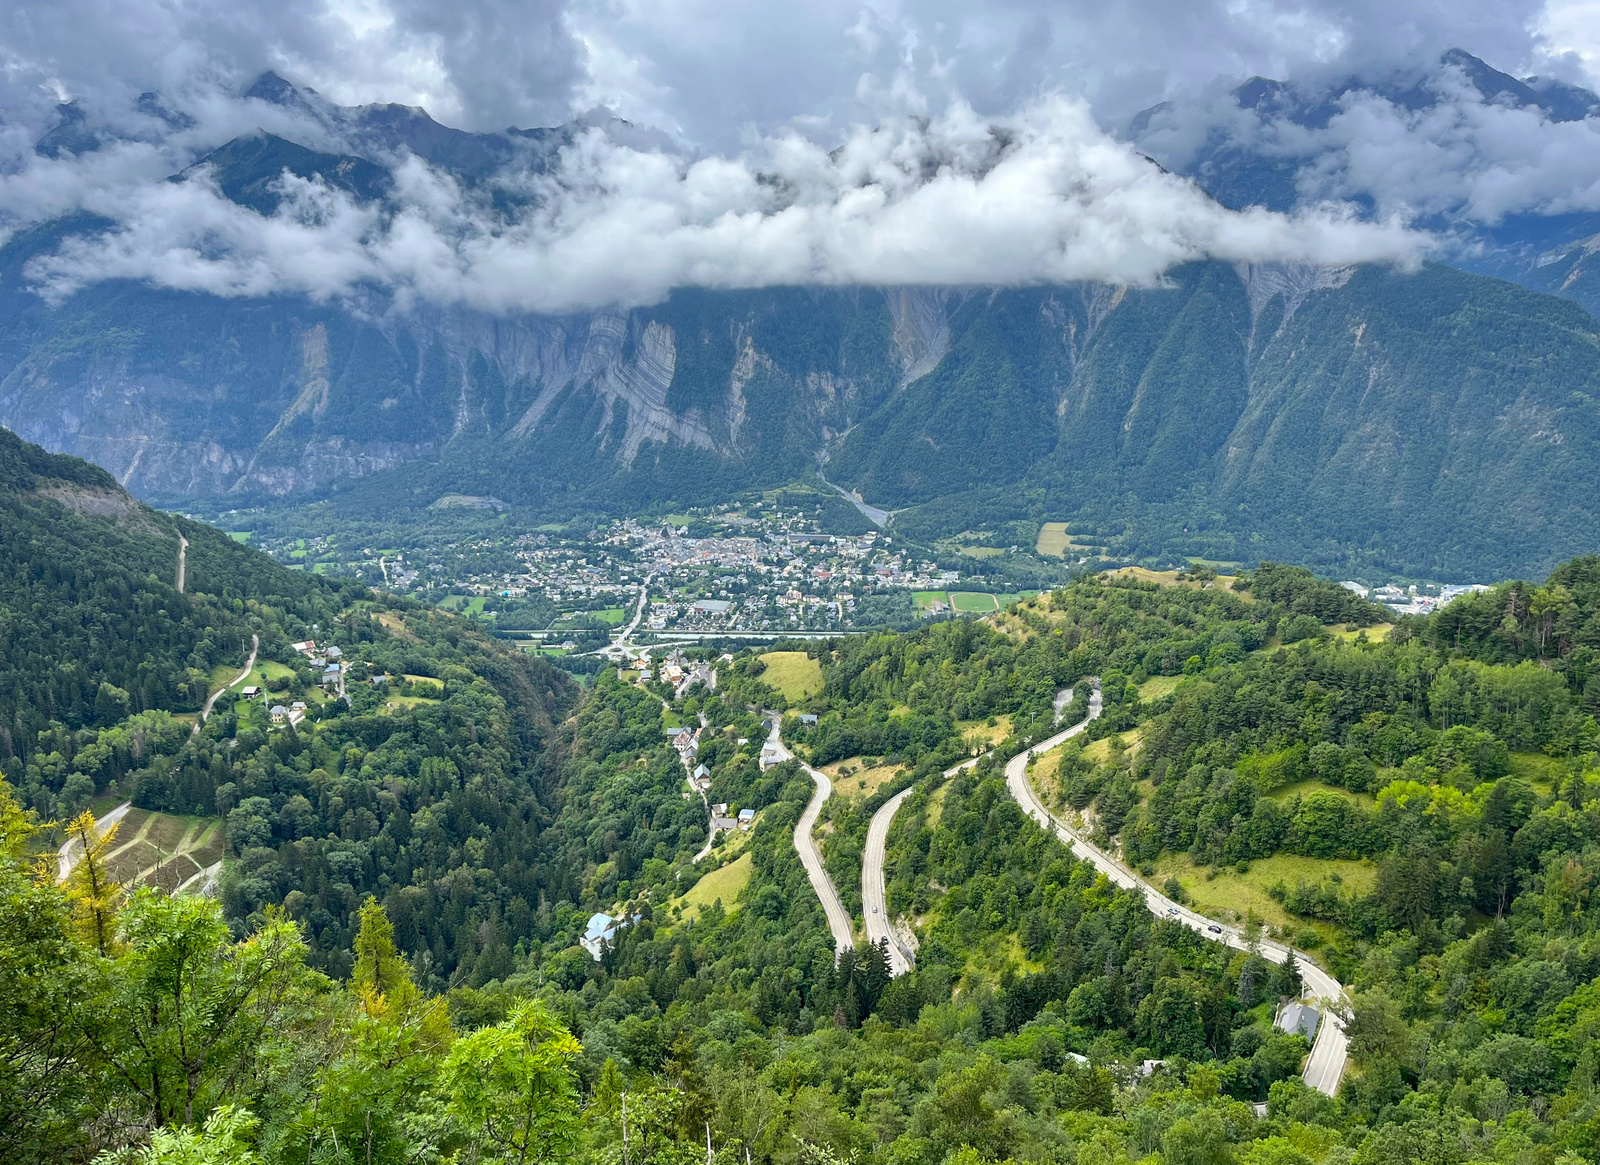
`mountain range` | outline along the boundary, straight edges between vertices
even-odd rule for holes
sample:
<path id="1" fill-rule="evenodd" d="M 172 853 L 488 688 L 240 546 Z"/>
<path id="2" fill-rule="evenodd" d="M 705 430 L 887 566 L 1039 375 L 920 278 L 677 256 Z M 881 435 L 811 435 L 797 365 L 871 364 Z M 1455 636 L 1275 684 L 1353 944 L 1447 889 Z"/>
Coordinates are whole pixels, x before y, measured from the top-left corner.
<path id="1" fill-rule="evenodd" d="M 1572 215 L 1477 232 L 1472 246 L 1419 270 L 1190 264 L 1153 289 L 1088 284 L 1033 288 L 890 288 L 681 291 L 654 307 L 545 317 L 393 303 L 375 291 L 364 302 L 322 303 L 299 297 L 228 298 L 110 280 L 50 303 L 29 284 L 28 263 L 103 223 L 78 215 L 15 233 L 0 251 L 0 421 L 31 441 L 97 461 L 137 495 L 170 505 L 204 500 L 289 501 L 338 491 L 353 504 L 426 504 L 446 492 L 483 493 L 557 513 L 712 501 L 816 473 L 890 510 L 909 532 L 939 535 L 1010 519 L 1063 520 L 1130 555 L 1275 556 L 1444 576 L 1538 570 L 1600 541 L 1594 467 L 1600 460 L 1600 338 L 1589 222 Z M 207 175 L 232 202 L 265 215 L 277 209 L 282 174 L 317 180 L 381 208 L 407 152 L 471 184 L 512 163 L 535 170 L 593 120 L 552 129 L 466 134 L 405 106 L 338 107 L 269 73 L 246 96 L 299 110 L 323 130 L 306 144 L 262 131 L 226 142 L 172 180 Z M 1248 154 L 1218 136 L 1187 168 L 1222 203 L 1288 208 L 1298 187 L 1292 160 Z M 1589 117 L 1600 100 L 1568 85 L 1512 79 L 1461 53 L 1441 63 L 1495 102 L 1532 104 L 1549 120 Z M 1260 78 L 1235 92 L 1237 103 L 1314 126 L 1340 106 L 1341 89 L 1314 96 Z M 91 152 L 109 138 L 67 105 L 39 152 Z M 1388 99 L 1420 108 L 1438 92 L 1421 83 Z M 1129 135 L 1154 134 L 1167 110 L 1136 118 Z M 647 140 L 648 133 L 613 120 L 604 132 Z"/>

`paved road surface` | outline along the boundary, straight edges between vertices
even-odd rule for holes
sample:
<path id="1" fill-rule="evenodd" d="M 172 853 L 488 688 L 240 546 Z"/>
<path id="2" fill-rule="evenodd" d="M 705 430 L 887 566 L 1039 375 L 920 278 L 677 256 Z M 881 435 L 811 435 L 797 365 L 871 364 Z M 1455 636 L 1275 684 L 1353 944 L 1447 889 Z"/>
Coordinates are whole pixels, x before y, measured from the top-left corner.
<path id="1" fill-rule="evenodd" d="M 1206 937 L 1237 949 L 1248 949 L 1249 945 L 1239 929 L 1211 919 L 1173 901 L 1047 811 L 1032 787 L 1027 774 L 1028 759 L 1055 747 L 1085 729 L 1102 711 L 1098 687 L 1090 701 L 1089 719 L 1010 759 L 1005 769 L 1009 791 L 1028 814 L 1043 827 L 1053 831 L 1081 859 L 1089 861 L 1119 887 L 1141 889 L 1150 912 L 1180 922 Z M 1324 1001 L 1319 1007 L 1324 1017 L 1303 1074 L 1307 1085 L 1330 1096 L 1336 1092 L 1347 1058 L 1347 1038 L 1339 1018 Z M 1342 1004 L 1343 987 L 1302 952 L 1296 952 L 1308 998 Z M 1290 948 L 1266 939 L 1259 942 L 1260 954 L 1270 962 L 1283 963 Z"/>
<path id="2" fill-rule="evenodd" d="M 177 566 L 176 589 L 180 594 L 184 593 L 186 577 L 186 552 L 188 544 L 187 540 L 180 532 L 179 537 L 179 549 Z"/>
<path id="3" fill-rule="evenodd" d="M 816 789 L 794 830 L 794 844 L 813 888 L 822 904 L 836 948 L 836 957 L 846 949 L 854 946 L 853 920 L 843 907 L 842 902 L 825 869 L 812 832 L 823 805 L 832 793 L 831 782 L 827 775 L 801 762 L 801 766 L 813 779 Z M 780 736 L 781 716 L 774 714 L 770 717 L 769 746 L 775 746 L 776 754 L 783 760 L 793 759 L 793 754 L 784 746 Z"/>
<path id="4" fill-rule="evenodd" d="M 78 858 L 80 846 L 75 838 L 70 838 L 58 849 L 58 882 L 65 882 Z M 102 835 L 125 816 L 131 807 L 131 802 L 124 802 L 111 810 L 104 816 L 96 820 L 96 832 Z"/>
<path id="5" fill-rule="evenodd" d="M 648 604 L 649 586 L 655 576 L 651 573 L 647 575 L 641 584 L 636 607 L 632 619 L 621 632 L 617 640 L 600 650 L 598 655 L 619 660 L 627 659 L 633 650 L 630 639 L 640 624 Z"/>
<path id="6" fill-rule="evenodd" d="M 876 812 L 871 820 L 863 855 L 862 888 L 865 926 L 868 942 L 874 945 L 886 938 L 888 942 L 890 972 L 893 977 L 904 974 L 914 967 L 914 953 L 904 948 L 890 921 L 886 900 L 884 866 L 887 835 L 893 818 L 901 804 L 912 791 L 909 787 L 895 795 Z"/>
<path id="7" fill-rule="evenodd" d="M 253 633 L 251 651 L 245 666 L 235 678 L 207 698 L 192 729 L 192 734 L 197 734 L 205 720 L 209 717 L 218 698 L 225 692 L 236 686 L 249 676 L 254 667 L 259 649 L 259 637 Z"/>
<path id="8" fill-rule="evenodd" d="M 863 857 L 862 888 L 864 913 L 868 941 L 875 944 L 883 937 L 889 938 L 891 975 L 897 976 L 911 970 L 915 964 L 915 954 L 903 945 L 888 916 L 885 887 L 884 863 L 887 835 L 894 816 L 909 793 L 908 788 L 880 807 L 871 820 Z M 1058 691 L 1053 700 L 1056 720 L 1071 702 L 1074 688 L 1068 687 Z M 976 765 L 987 753 L 983 753 L 944 771 L 947 778 Z"/>
<path id="9" fill-rule="evenodd" d="M 828 480 L 819 469 L 817 477 L 855 507 L 864 516 L 881 529 L 887 525 L 893 513 L 867 504 L 856 494 L 846 490 Z"/>

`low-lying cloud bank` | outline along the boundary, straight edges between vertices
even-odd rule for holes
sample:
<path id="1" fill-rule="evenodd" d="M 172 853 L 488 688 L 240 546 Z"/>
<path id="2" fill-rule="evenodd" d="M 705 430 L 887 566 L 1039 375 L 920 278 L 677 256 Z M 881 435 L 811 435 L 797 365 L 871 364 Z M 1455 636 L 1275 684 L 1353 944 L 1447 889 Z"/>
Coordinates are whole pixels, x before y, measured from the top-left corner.
<path id="1" fill-rule="evenodd" d="M 365 205 L 319 182 L 281 177 L 282 203 L 270 217 L 227 201 L 203 169 L 182 182 L 106 181 L 85 190 L 80 206 L 117 224 L 102 234 L 74 238 L 28 265 L 27 278 L 38 292 L 56 301 L 100 279 L 136 279 L 163 287 L 237 297 L 290 293 L 331 300 L 381 288 L 402 308 L 419 300 L 500 313 L 550 313 L 657 302 L 676 287 L 747 288 L 782 285 L 1012 285 L 1085 280 L 1150 285 L 1176 264 L 1203 258 L 1255 263 L 1417 263 L 1430 242 L 1395 218 L 1373 223 L 1333 204 L 1295 215 L 1229 211 L 1098 128 L 1085 104 L 1057 98 L 1038 101 L 998 125 L 958 103 L 933 120 L 906 118 L 854 132 L 832 152 L 796 135 L 763 139 L 738 156 L 690 159 L 616 143 L 597 127 L 581 133 L 550 172 L 510 171 L 483 188 L 468 189 L 414 157 L 400 163 L 390 199 Z"/>

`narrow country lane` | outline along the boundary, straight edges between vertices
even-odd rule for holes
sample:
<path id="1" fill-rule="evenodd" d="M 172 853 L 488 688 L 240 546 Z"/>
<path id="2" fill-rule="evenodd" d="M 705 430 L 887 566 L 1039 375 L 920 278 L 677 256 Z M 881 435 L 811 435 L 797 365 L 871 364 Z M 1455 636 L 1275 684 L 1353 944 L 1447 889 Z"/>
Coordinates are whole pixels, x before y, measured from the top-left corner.
<path id="1" fill-rule="evenodd" d="M 1206 938 L 1247 951 L 1250 945 L 1239 929 L 1211 919 L 1172 900 L 1052 814 L 1042 804 L 1032 786 L 1027 771 L 1028 761 L 1087 729 L 1089 722 L 1099 716 L 1103 706 L 1097 685 L 1085 721 L 1013 757 L 1005 767 L 1008 789 L 1023 809 L 1043 828 L 1054 831 L 1079 859 L 1089 861 L 1118 887 L 1141 889 L 1147 907 L 1153 914 L 1184 924 Z M 1337 980 L 1311 961 L 1304 952 L 1296 951 L 1306 997 L 1322 1001 L 1323 1019 L 1303 1072 L 1307 1086 L 1331 1096 L 1336 1092 L 1347 1060 L 1348 1040 L 1338 1011 L 1344 1007 L 1344 990 Z M 1264 938 L 1256 946 L 1267 961 L 1282 964 L 1291 948 Z"/>
<path id="2" fill-rule="evenodd" d="M 822 904 L 835 945 L 837 959 L 840 953 L 854 945 L 853 921 L 844 908 L 837 891 L 826 872 L 812 832 L 823 805 L 831 795 L 832 785 L 826 774 L 800 761 L 802 767 L 814 781 L 816 789 L 794 830 L 794 844 L 813 888 Z M 768 743 L 782 760 L 795 759 L 780 738 L 781 716 L 772 712 L 769 716 L 770 729 Z"/>
<path id="3" fill-rule="evenodd" d="M 186 578 L 186 552 L 188 545 L 187 539 L 180 532 L 179 537 L 179 547 L 176 578 L 176 589 L 181 594 L 185 592 Z"/>
<path id="4" fill-rule="evenodd" d="M 254 668 L 259 648 L 259 636 L 253 633 L 251 651 L 246 664 L 235 678 L 212 694 L 206 700 L 192 729 L 192 734 L 198 734 L 201 727 L 212 711 L 215 703 L 221 695 L 244 681 Z"/>

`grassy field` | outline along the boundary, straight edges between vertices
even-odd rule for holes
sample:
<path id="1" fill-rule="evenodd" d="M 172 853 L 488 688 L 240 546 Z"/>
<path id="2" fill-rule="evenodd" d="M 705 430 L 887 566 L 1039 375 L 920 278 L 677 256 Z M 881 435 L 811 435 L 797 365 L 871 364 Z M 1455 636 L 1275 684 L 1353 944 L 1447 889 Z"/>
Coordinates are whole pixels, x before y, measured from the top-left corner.
<path id="1" fill-rule="evenodd" d="M 864 767 L 861 758 L 849 758 L 823 767 L 833 781 L 835 794 L 852 798 L 863 798 L 871 796 L 885 783 L 902 771 L 902 765 L 879 765 Z"/>
<path id="2" fill-rule="evenodd" d="M 974 592 L 950 592 L 951 605 L 955 610 L 966 613 L 989 613 L 1000 609 L 993 594 Z"/>
<path id="3" fill-rule="evenodd" d="M 457 613 L 470 614 L 483 612 L 486 601 L 486 596 L 448 595 L 439 601 L 438 606 L 442 609 Z"/>
<path id="4" fill-rule="evenodd" d="M 942 603 L 958 612 L 983 614 L 992 613 L 1021 600 L 1036 597 L 1037 591 L 1022 591 L 998 595 L 982 592 L 912 591 L 912 599 L 917 610 L 928 610 L 936 603 Z"/>
<path id="5" fill-rule="evenodd" d="M 1141 567 L 1126 567 L 1110 572 L 1113 576 L 1127 577 L 1154 583 L 1161 586 L 1179 586 L 1195 589 L 1201 589 L 1205 584 L 1197 580 L 1178 578 L 1179 571 L 1154 571 Z M 1218 575 L 1214 582 L 1215 586 L 1231 590 L 1235 576 Z M 1247 592 L 1241 592 L 1238 597 L 1246 602 L 1253 601 L 1253 597 Z"/>
<path id="6" fill-rule="evenodd" d="M 376 615 L 378 622 L 388 631 L 399 638 L 412 642 L 416 642 L 416 636 L 406 625 L 402 617 L 393 613 L 383 612 Z"/>
<path id="7" fill-rule="evenodd" d="M 747 851 L 734 860 L 703 877 L 676 902 L 682 908 L 684 920 L 694 917 L 720 899 L 725 910 L 733 910 L 738 895 L 750 881 L 753 870 L 753 856 Z"/>
<path id="8" fill-rule="evenodd" d="M 234 687 L 235 692 L 246 686 L 254 686 L 262 688 L 270 688 L 274 686 L 274 682 L 286 680 L 293 676 L 294 672 L 289 666 L 278 662 L 258 659 L 257 663 L 248 676 Z M 212 692 L 233 680 L 240 670 L 240 665 L 222 665 L 213 669 L 210 678 Z"/>
<path id="9" fill-rule="evenodd" d="M 437 697 L 413 696 L 390 696 L 385 699 L 384 706 L 386 710 L 416 707 L 422 705 L 437 704 L 441 701 Z"/>
<path id="10" fill-rule="evenodd" d="M 625 608 L 613 607 L 590 613 L 597 618 L 612 625 L 619 625 L 624 621 L 626 614 Z"/>
<path id="11" fill-rule="evenodd" d="M 1251 910 L 1263 921 L 1295 931 L 1314 929 L 1328 938 L 1338 933 L 1332 924 L 1310 922 L 1289 914 L 1267 891 L 1278 882 L 1291 889 L 1300 881 L 1316 884 L 1334 873 L 1340 877 L 1346 892 L 1366 893 L 1376 880 L 1376 868 L 1372 863 L 1311 858 L 1282 854 L 1250 863 L 1248 871 L 1240 874 L 1234 867 L 1225 867 L 1212 879 L 1206 878 L 1213 868 L 1196 869 L 1185 855 L 1170 855 L 1157 865 L 1156 875 L 1150 880 L 1159 886 L 1168 876 L 1176 876 L 1198 910 L 1211 917 L 1244 919 Z"/>
<path id="12" fill-rule="evenodd" d="M 1011 714 L 1002 714 L 994 717 L 995 724 L 991 726 L 986 720 L 965 720 L 956 722 L 956 728 L 963 738 L 977 737 L 991 746 L 1011 734 Z"/>
<path id="13" fill-rule="evenodd" d="M 243 544 L 249 544 L 253 533 L 246 531 L 231 531 L 226 533 L 229 538 L 236 542 Z"/>
<path id="14" fill-rule="evenodd" d="M 1142 736 L 1142 729 L 1137 727 L 1115 736 L 1109 736 L 1093 742 L 1084 747 L 1083 754 L 1086 758 L 1097 764 L 1109 761 L 1112 740 L 1120 740 L 1129 753 L 1137 752 Z"/>
<path id="15" fill-rule="evenodd" d="M 438 678 L 404 672 L 403 678 L 414 685 L 431 686 L 437 688 L 440 695 L 442 695 L 445 687 L 444 682 Z"/>
<path id="16" fill-rule="evenodd" d="M 1162 698 L 1172 693 L 1185 676 L 1158 676 L 1152 677 L 1139 686 L 1140 699 L 1144 701 L 1151 701 Z"/>
<path id="17" fill-rule="evenodd" d="M 1368 642 L 1384 642 L 1394 630 L 1394 624 L 1381 623 L 1370 627 L 1362 628 L 1348 627 L 1344 624 L 1334 624 L 1331 628 L 1337 639 L 1348 641 L 1355 640 L 1364 633 Z"/>
<path id="18" fill-rule="evenodd" d="M 171 891 L 225 855 L 225 839 L 221 821 L 213 818 L 177 816 L 131 808 L 118 825 L 108 857 L 108 868 L 117 880 L 129 886 L 143 882 Z"/>
<path id="19" fill-rule="evenodd" d="M 1041 526 L 1036 545 L 1036 553 L 1042 556 L 1064 557 L 1066 550 L 1072 543 L 1067 531 L 1067 522 L 1045 522 Z"/>
<path id="20" fill-rule="evenodd" d="M 767 666 L 761 679 L 782 693 L 787 700 L 793 703 L 803 701 L 820 690 L 822 685 L 822 674 L 819 662 L 803 652 L 769 652 L 760 657 Z"/>
<path id="21" fill-rule="evenodd" d="M 1038 593 L 1035 589 L 1016 592 L 1009 592 L 997 596 L 997 604 L 1003 609 L 1019 602 L 1036 598 Z"/>
<path id="22" fill-rule="evenodd" d="M 231 682 L 241 669 L 243 660 L 238 665 L 232 664 L 223 664 L 215 667 L 210 671 L 208 692 L 214 692 Z"/>

